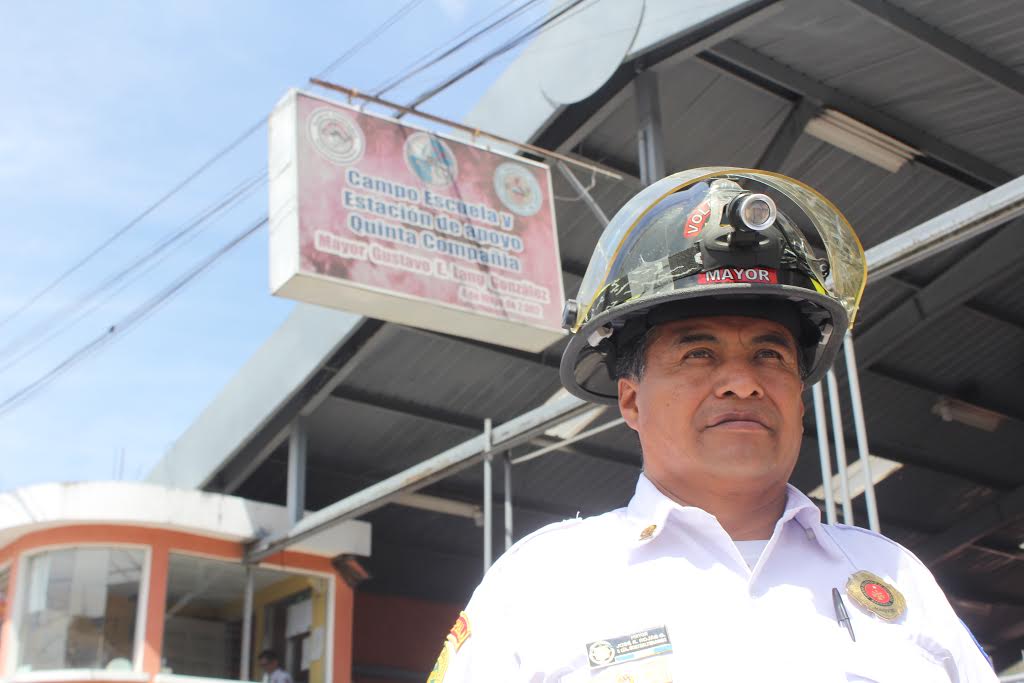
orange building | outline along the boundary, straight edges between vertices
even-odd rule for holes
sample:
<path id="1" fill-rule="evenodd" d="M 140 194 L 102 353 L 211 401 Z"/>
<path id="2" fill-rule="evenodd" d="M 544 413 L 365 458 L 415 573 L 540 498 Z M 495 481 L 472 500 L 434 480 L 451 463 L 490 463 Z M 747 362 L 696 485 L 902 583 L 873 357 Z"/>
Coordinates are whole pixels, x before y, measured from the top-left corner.
<path id="1" fill-rule="evenodd" d="M 370 554 L 370 523 L 349 521 L 256 564 L 243 564 L 246 541 L 289 527 L 285 508 L 219 494 L 124 482 L 35 485 L 0 495 L 0 673 L 5 681 L 24 683 L 68 681 L 157 682 L 252 679 L 262 675 L 255 658 L 262 649 L 274 649 L 297 683 L 321 683 L 351 680 L 354 591 L 331 558 L 349 558 L 349 567 Z"/>

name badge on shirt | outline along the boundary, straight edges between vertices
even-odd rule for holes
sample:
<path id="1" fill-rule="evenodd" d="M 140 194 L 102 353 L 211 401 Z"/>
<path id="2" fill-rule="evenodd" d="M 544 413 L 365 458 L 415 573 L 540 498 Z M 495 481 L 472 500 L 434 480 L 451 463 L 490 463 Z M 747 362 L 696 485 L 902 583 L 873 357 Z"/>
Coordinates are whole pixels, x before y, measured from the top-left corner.
<path id="1" fill-rule="evenodd" d="M 671 676 L 668 658 L 656 656 L 671 654 L 672 646 L 665 625 L 625 635 L 591 642 L 586 645 L 590 670 L 596 674 L 595 681 L 608 681 L 616 683 L 671 683 Z"/>

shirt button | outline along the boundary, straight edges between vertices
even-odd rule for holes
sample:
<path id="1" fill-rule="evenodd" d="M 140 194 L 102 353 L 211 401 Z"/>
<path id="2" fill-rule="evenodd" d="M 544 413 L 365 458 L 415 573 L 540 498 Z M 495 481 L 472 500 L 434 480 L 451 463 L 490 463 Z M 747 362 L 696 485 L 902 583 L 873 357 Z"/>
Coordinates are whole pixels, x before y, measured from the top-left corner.
<path id="1" fill-rule="evenodd" d="M 652 524 L 643 529 L 639 536 L 639 540 L 643 541 L 648 540 L 653 536 L 657 528 L 657 525 Z"/>

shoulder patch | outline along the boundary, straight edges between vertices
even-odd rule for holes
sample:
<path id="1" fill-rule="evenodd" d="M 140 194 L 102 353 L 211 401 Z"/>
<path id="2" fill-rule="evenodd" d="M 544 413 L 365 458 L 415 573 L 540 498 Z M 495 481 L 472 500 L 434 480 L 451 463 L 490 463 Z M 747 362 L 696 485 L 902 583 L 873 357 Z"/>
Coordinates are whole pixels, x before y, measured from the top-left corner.
<path id="1" fill-rule="evenodd" d="M 455 623 L 450 630 L 447 640 L 453 644 L 456 653 L 472 634 L 468 616 L 465 611 L 461 611 Z"/>
<path id="2" fill-rule="evenodd" d="M 451 655 L 451 651 L 452 647 L 450 641 L 446 640 L 443 645 L 441 652 L 433 668 L 428 676 L 426 683 L 442 683 L 449 666 Z"/>

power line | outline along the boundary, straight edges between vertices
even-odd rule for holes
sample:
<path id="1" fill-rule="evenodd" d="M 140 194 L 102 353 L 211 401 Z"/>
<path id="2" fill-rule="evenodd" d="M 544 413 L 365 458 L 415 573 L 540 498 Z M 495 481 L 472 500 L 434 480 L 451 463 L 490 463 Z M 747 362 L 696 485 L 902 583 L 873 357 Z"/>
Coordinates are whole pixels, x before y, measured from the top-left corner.
<path id="1" fill-rule="evenodd" d="M 339 66 L 347 61 L 372 41 L 406 15 L 417 6 L 423 2 L 423 0 L 410 0 L 383 23 L 346 51 L 317 74 L 317 78 L 325 78 Z"/>
<path id="2" fill-rule="evenodd" d="M 373 91 L 376 96 L 380 97 L 409 79 L 445 59 L 499 26 L 512 20 L 516 15 L 520 14 L 540 0 L 528 0 L 523 4 L 446 50 L 442 46 L 435 49 L 404 67 L 404 75 L 397 76 L 377 86 Z M 452 41 L 456 41 L 516 1 L 511 0 L 452 38 Z M 436 54 L 443 49 L 443 54 Z"/>
<path id="3" fill-rule="evenodd" d="M 214 164 L 237 147 L 264 124 L 264 120 L 261 119 L 204 163 L 156 201 L 127 223 L 118 229 L 105 240 L 73 265 L 31 297 L 14 311 L 0 320 L 0 329 L 33 305 L 118 239 L 137 225 Z"/>
<path id="4" fill-rule="evenodd" d="M 190 242 L 209 226 L 211 220 L 235 207 L 257 189 L 265 184 L 267 174 L 263 172 L 240 184 L 224 199 L 204 210 L 173 235 L 156 246 L 141 258 L 107 280 L 84 297 L 63 309 L 0 351 L 0 358 L 8 354 L 14 354 L 7 362 L 0 365 L 1 374 L 33 354 L 50 341 L 64 333 L 97 309 L 156 268 L 173 252 L 172 247 L 178 249 Z M 130 279 L 125 279 L 148 262 L 148 266 Z M 101 299 L 91 303 L 120 282 L 118 286 Z M 19 349 L 25 342 L 34 342 L 28 349 Z"/>
<path id="5" fill-rule="evenodd" d="M 505 43 L 494 50 L 473 62 L 436 86 L 422 93 L 406 106 L 415 108 L 496 58 L 506 53 L 542 31 L 546 28 L 553 25 L 568 13 L 587 0 L 572 0 L 553 13 L 525 29 Z"/>
<path id="6" fill-rule="evenodd" d="M 121 335 L 129 331 L 145 320 L 222 257 L 269 222 L 267 217 L 263 217 L 198 263 L 184 275 L 139 306 L 117 323 L 111 326 L 104 332 L 84 345 L 63 361 L 34 381 L 9 396 L 0 403 L 0 418 L 22 404 L 61 375 Z"/>
<path id="7" fill-rule="evenodd" d="M 0 329 L 18 317 L 74 274 L 90 261 L 172 198 L 212 166 L 235 149 L 265 125 L 267 117 L 263 116 L 240 135 L 216 153 L 157 200 L 125 224 L 116 230 L 106 239 L 24 302 L 13 311 L 0 319 Z M 411 0 L 381 24 L 366 34 L 363 39 L 343 53 L 322 70 L 321 74 L 328 74 L 339 66 L 347 61 L 370 42 L 393 25 L 424 0 Z"/>

